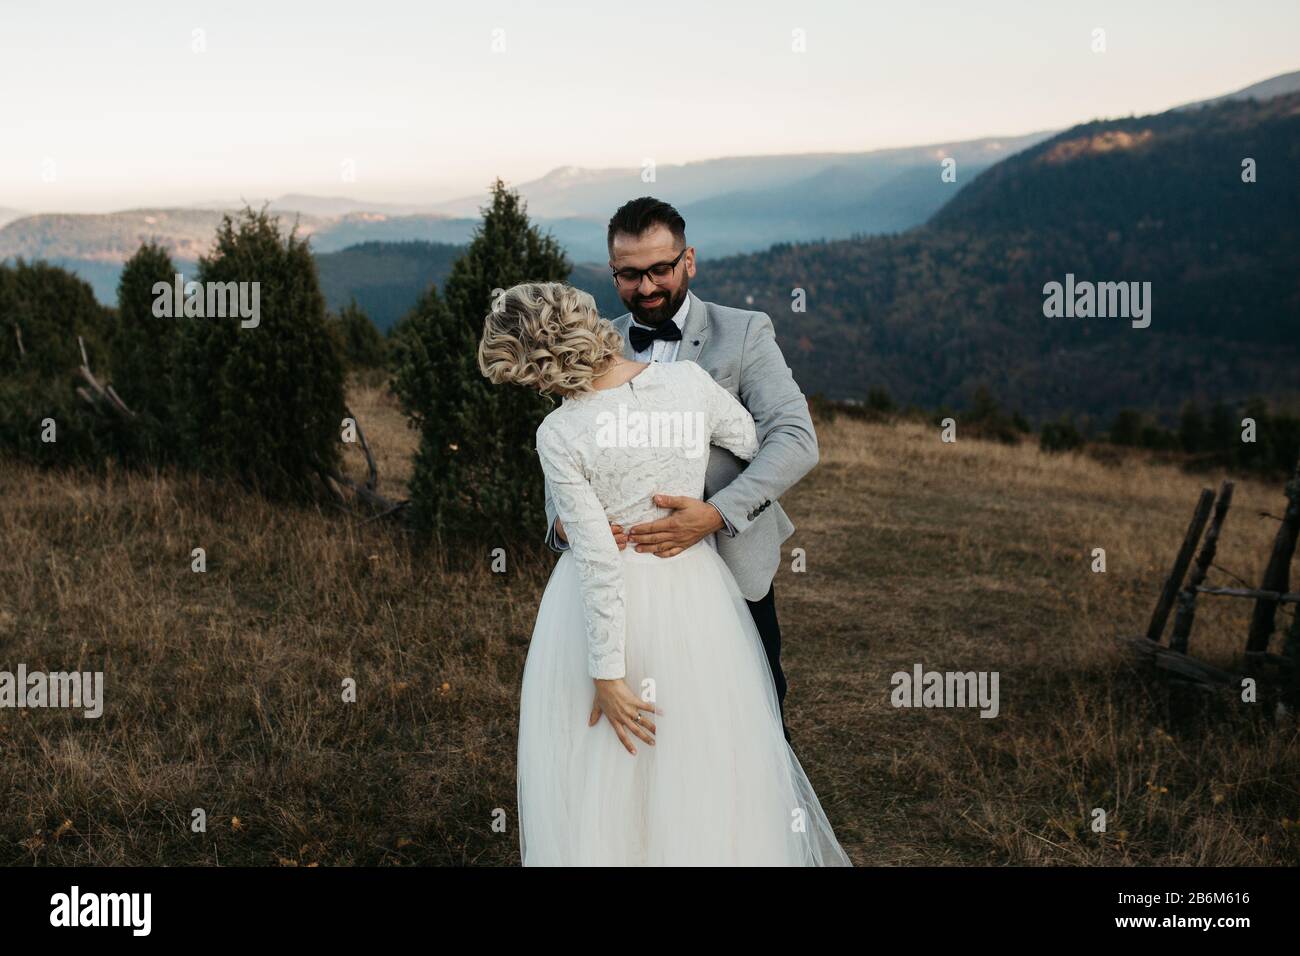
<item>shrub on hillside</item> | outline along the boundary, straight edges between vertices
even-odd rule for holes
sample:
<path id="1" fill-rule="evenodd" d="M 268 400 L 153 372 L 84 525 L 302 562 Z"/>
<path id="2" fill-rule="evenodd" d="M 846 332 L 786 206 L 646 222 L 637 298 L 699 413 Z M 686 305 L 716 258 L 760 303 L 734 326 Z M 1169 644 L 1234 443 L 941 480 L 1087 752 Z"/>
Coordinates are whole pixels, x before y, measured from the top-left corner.
<path id="1" fill-rule="evenodd" d="M 158 415 L 170 412 L 174 403 L 172 378 L 182 319 L 155 316 L 156 284 L 162 282 L 171 290 L 177 271 L 166 249 L 153 243 L 146 243 L 126 262 L 119 280 L 117 295 L 117 315 L 109 350 L 111 377 L 116 391 L 134 411 Z"/>
<path id="2" fill-rule="evenodd" d="M 115 390 L 129 408 L 137 414 L 135 442 L 146 461 L 157 462 L 174 456 L 180 441 L 177 417 L 177 394 L 176 365 L 183 318 L 155 315 L 156 287 L 160 282 L 173 289 L 177 271 L 167 251 L 157 244 L 145 243 L 126 263 L 119 281 L 117 319 L 110 342 L 110 378 Z"/>
<path id="3" fill-rule="evenodd" d="M 93 463 L 112 451 L 115 435 L 105 434 L 93 411 L 75 393 L 81 383 L 75 372 L 82 363 L 82 345 L 91 368 L 103 372 L 105 351 L 102 344 L 109 314 L 96 300 L 89 285 L 65 270 L 42 262 L 29 263 L 19 260 L 11 265 L 0 265 L 0 450 L 49 465 Z M 110 421 L 104 425 L 110 433 L 116 425 Z"/>
<path id="4" fill-rule="evenodd" d="M 1078 449 L 1083 443 L 1083 438 L 1074 424 L 1067 420 L 1056 422 L 1048 422 L 1043 425 L 1040 434 L 1040 449 L 1045 452 L 1052 453 L 1068 451 Z"/>
<path id="5" fill-rule="evenodd" d="M 338 467 L 340 426 L 344 415 L 343 368 L 326 323 L 325 305 L 308 243 L 293 230 L 282 236 L 277 218 L 247 208 L 238 218 L 224 217 L 211 253 L 200 260 L 198 279 L 201 283 L 258 283 L 258 322 L 245 328 L 241 318 L 183 318 L 177 371 L 185 459 L 205 473 L 233 476 L 273 497 L 302 497 L 317 487 L 318 473 Z"/>
<path id="6" fill-rule="evenodd" d="M 388 342 L 364 311 L 359 307 L 354 299 L 335 316 L 330 317 L 329 326 L 346 367 L 354 372 L 384 367 L 388 357 Z"/>
<path id="7" fill-rule="evenodd" d="M 1138 412 L 1130 409 L 1124 409 L 1117 414 L 1108 432 L 1112 444 L 1131 447 L 1141 445 L 1143 425 L 1142 415 Z"/>
<path id="8" fill-rule="evenodd" d="M 545 525 L 543 483 L 535 452 L 535 429 L 554 404 L 531 389 L 490 385 L 479 371 L 476 358 L 477 344 L 495 292 L 525 281 L 555 281 L 567 278 L 571 266 L 557 242 L 530 224 L 521 198 L 497 180 L 467 252 L 454 265 L 441 295 L 431 286 L 393 336 L 396 351 L 394 388 L 421 439 L 409 486 L 412 521 L 418 530 L 444 542 L 468 540 L 504 542 L 541 538 Z"/>
<path id="9" fill-rule="evenodd" d="M 981 385 L 974 392 L 969 410 L 962 414 L 959 418 L 966 436 L 998 441 L 1007 444 L 1017 444 L 1030 429 L 1027 423 L 1019 413 L 1010 415 L 1004 411 L 987 386 Z"/>
<path id="10" fill-rule="evenodd" d="M 883 416 L 893 414 L 897 409 L 895 404 L 887 389 L 879 385 L 869 388 L 866 403 L 867 407 L 873 411 Z"/>
<path id="11" fill-rule="evenodd" d="M 103 339 L 108 326 L 108 311 L 97 302 L 89 285 L 66 270 L 43 262 L 26 263 L 21 259 L 12 265 L 0 264 L 0 353 L 0 376 L 27 371 L 51 377 L 73 370 L 82 363 L 78 337 L 84 340 L 92 366 L 103 361 Z"/>

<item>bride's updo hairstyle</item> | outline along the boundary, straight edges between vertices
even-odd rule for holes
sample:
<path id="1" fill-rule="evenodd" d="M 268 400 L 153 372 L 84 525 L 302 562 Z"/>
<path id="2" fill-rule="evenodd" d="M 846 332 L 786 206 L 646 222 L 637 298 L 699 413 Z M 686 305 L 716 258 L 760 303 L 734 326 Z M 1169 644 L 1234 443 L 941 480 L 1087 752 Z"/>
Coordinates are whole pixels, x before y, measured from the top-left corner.
<path id="1" fill-rule="evenodd" d="M 480 371 L 494 384 L 512 383 L 536 388 L 543 393 L 570 394 L 591 391 L 594 377 L 604 371 L 611 360 L 622 353 L 622 338 L 609 321 L 600 317 L 592 296 L 563 282 L 535 282 L 516 285 L 499 294 L 484 322 L 484 329 L 477 353 Z"/>

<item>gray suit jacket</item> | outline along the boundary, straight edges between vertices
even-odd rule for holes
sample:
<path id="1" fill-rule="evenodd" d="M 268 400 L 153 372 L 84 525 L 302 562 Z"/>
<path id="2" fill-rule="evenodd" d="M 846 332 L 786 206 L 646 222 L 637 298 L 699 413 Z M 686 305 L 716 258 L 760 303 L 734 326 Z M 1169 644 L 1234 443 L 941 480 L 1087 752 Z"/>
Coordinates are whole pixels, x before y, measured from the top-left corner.
<path id="1" fill-rule="evenodd" d="M 767 314 L 706 303 L 692 295 L 676 360 L 693 361 L 705 368 L 716 382 L 738 397 L 756 421 L 760 450 L 748 465 L 725 450 L 711 445 L 704 494 L 736 531 L 733 537 L 722 531 L 715 536 L 718 552 L 732 572 L 744 597 L 754 602 L 766 596 L 781 560 L 781 545 L 795 530 L 777 500 L 819 461 L 819 449 L 807 402 L 777 346 L 771 321 Z M 555 511 L 549 487 L 546 491 L 547 545 L 560 552 L 568 546 L 554 535 Z M 624 357 L 635 358 L 627 336 L 632 317 L 629 313 L 611 321 L 624 338 Z"/>

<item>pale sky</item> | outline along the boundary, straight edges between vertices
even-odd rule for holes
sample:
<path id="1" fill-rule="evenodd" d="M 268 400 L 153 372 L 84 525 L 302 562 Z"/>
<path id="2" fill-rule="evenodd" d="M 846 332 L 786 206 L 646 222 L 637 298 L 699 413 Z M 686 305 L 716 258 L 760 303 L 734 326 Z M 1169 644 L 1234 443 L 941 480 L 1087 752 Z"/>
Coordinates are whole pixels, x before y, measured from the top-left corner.
<path id="1" fill-rule="evenodd" d="M 336 0 L 121 0 L 0 0 L 0 206 L 33 211 L 93 211 L 270 196 L 293 191 L 385 201 L 433 201 L 482 192 L 495 175 L 519 184 L 561 165 L 639 167 L 647 157 L 661 165 L 731 155 L 864 150 L 1060 128 L 1089 119 L 1151 112 L 1228 92 L 1300 66 L 1300 3 L 1295 0 L 991 0 L 961 3 L 853 0 L 698 0 L 656 3 Z M 1094 28 L 1105 29 L 1106 52 L 1091 52 Z M 806 53 L 791 50 L 795 30 L 805 31 Z"/>

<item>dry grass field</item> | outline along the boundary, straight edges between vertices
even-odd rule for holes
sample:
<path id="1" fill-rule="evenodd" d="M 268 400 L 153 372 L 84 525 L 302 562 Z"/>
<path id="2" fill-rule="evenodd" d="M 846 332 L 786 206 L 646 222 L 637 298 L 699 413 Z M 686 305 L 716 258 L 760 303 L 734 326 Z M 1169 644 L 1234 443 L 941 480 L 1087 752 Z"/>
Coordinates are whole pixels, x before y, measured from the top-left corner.
<path id="1" fill-rule="evenodd" d="M 287 509 L 193 476 L 47 474 L 5 463 L 0 466 L 0 670 L 105 670 L 107 705 L 98 721 L 60 710 L 0 710 L 0 864 L 348 865 L 517 864 L 514 765 L 518 686 L 536 604 L 551 560 L 504 574 L 450 569 L 441 554 L 414 552 L 394 526 L 329 510 Z M 845 848 L 857 864 L 1295 865 L 1300 859 L 1300 747 L 1294 720 L 1277 721 L 1261 706 L 1174 690 L 1138 671 L 1112 638 L 1142 631 L 1200 488 L 1218 481 L 1135 460 L 1106 465 L 1089 458 L 967 440 L 943 445 L 935 428 L 839 420 L 821 425 L 823 463 L 786 499 L 808 569 L 783 568 L 776 586 L 791 690 L 786 706 L 796 749 Z M 892 708 L 890 675 L 920 663 L 927 670 L 998 671 L 1002 712 L 992 720 L 970 710 Z M 1239 482 L 1218 563 L 1257 581 L 1276 525 L 1257 514 L 1282 508 L 1281 485 Z M 379 389 L 356 389 L 352 405 L 376 450 L 385 493 L 400 497 L 414 441 L 391 397 Z M 1193 653 L 1229 665 L 1244 643 L 1248 603 L 1205 600 L 1192 639 Z M 1106 548 L 1107 573 L 1090 571 L 1092 548 Z M 1095 807 L 1109 814 L 1104 835 L 1087 826 Z M 207 573 L 190 570 L 194 547 L 207 549 Z M 354 677 L 358 701 L 343 703 L 340 684 Z M 206 810 L 207 832 L 191 832 L 193 809 Z M 507 832 L 493 830 L 496 809 L 505 811 Z"/>

